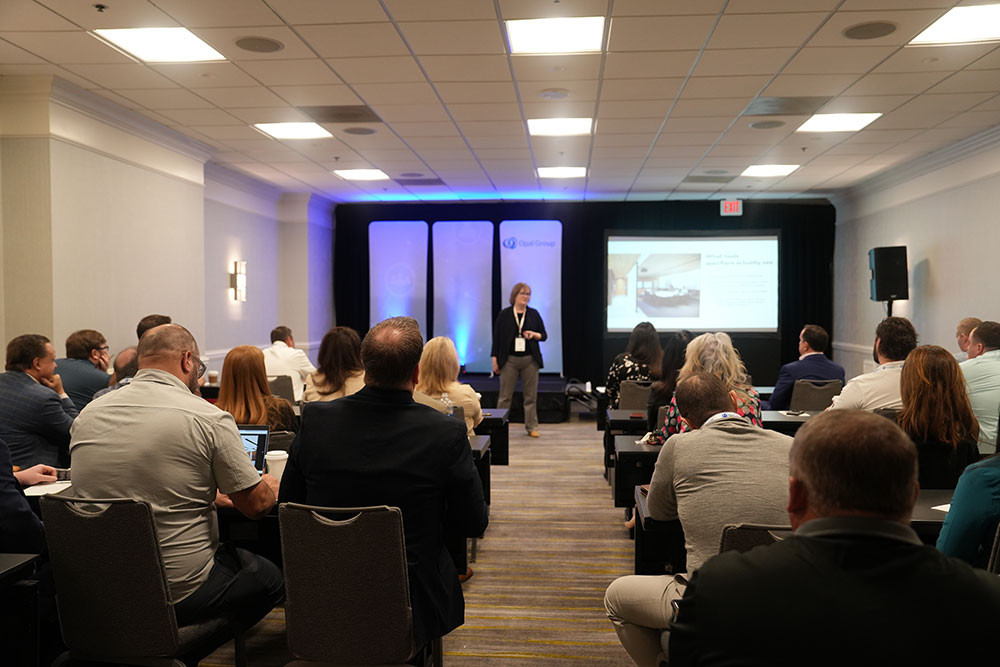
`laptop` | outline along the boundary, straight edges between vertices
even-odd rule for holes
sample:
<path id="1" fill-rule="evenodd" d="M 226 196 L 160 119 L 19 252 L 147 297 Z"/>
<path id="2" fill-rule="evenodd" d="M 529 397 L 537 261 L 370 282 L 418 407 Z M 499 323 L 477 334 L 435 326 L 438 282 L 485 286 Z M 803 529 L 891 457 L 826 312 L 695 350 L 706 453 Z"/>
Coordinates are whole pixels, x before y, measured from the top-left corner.
<path id="1" fill-rule="evenodd" d="M 247 455 L 251 462 L 253 462 L 259 473 L 263 474 L 264 469 L 265 455 L 267 451 L 269 436 L 269 427 L 266 425 L 238 425 L 240 436 Z"/>

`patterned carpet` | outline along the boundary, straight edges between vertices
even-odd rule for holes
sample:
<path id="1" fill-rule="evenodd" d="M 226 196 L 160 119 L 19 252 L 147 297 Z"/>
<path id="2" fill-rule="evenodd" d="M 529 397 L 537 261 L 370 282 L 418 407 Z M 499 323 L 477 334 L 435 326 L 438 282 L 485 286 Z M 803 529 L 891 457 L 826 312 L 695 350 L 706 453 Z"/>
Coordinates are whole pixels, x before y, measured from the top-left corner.
<path id="1" fill-rule="evenodd" d="M 574 413 L 572 422 L 541 425 L 541 439 L 527 438 L 520 423 L 510 425 L 510 465 L 493 467 L 491 521 L 484 540 L 479 540 L 475 575 L 465 584 L 466 624 L 444 638 L 445 664 L 451 667 L 490 665 L 631 665 L 604 613 L 602 600 L 605 588 L 614 578 L 632 571 L 632 544 L 622 526 L 623 512 L 613 507 L 609 486 L 602 476 L 600 434 L 592 421 L 579 421 Z M 277 608 L 248 635 L 248 664 L 254 667 L 278 666 L 292 659 L 285 646 L 283 610 Z M 202 667 L 220 667 L 234 664 L 231 644 L 202 660 Z"/>

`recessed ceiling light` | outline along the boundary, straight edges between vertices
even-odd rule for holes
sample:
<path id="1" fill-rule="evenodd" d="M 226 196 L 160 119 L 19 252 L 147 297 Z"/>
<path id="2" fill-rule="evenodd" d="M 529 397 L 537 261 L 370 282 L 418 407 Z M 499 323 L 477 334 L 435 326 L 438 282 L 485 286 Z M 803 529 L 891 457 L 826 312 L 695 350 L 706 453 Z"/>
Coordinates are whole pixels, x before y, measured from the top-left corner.
<path id="1" fill-rule="evenodd" d="M 226 60 L 224 56 L 185 28 L 177 27 L 158 28 L 98 29 L 94 31 L 98 37 L 111 43 L 139 59 L 145 62 L 193 62 Z"/>
<path id="2" fill-rule="evenodd" d="M 344 169 L 342 170 L 334 170 L 333 173 L 344 180 L 353 181 L 368 181 L 389 180 L 389 176 L 379 169 Z"/>
<path id="3" fill-rule="evenodd" d="M 569 90 L 564 88 L 549 88 L 541 91 L 540 98 L 547 100 L 551 100 L 566 99 L 569 95 Z"/>
<path id="4" fill-rule="evenodd" d="M 284 45 L 279 41 L 267 37 L 255 36 L 247 36 L 237 39 L 235 42 L 236 46 L 244 50 L 259 53 L 272 53 L 284 49 Z"/>
<path id="5" fill-rule="evenodd" d="M 742 172 L 740 176 L 755 177 L 777 177 L 786 176 L 799 168 L 799 165 L 773 164 L 765 164 L 761 165 L 751 165 Z"/>
<path id="6" fill-rule="evenodd" d="M 587 170 L 586 167 L 539 167 L 537 171 L 539 178 L 561 179 L 566 178 L 581 178 L 586 177 Z"/>
<path id="7" fill-rule="evenodd" d="M 593 123 L 591 118 L 543 118 L 539 119 L 527 119 L 529 134 L 533 136 L 563 136 L 590 135 Z"/>
<path id="8" fill-rule="evenodd" d="M 282 122 L 280 123 L 258 123 L 253 126 L 276 139 L 312 139 L 332 137 L 332 134 L 317 124 L 312 122 Z"/>
<path id="9" fill-rule="evenodd" d="M 833 113 L 831 114 L 815 114 L 799 127 L 795 132 L 849 132 L 858 131 L 883 115 L 879 113 Z"/>
<path id="10" fill-rule="evenodd" d="M 748 126 L 752 129 L 762 130 L 775 129 L 784 126 L 786 122 L 775 120 L 771 120 L 767 121 L 761 121 L 751 122 Z"/>
<path id="11" fill-rule="evenodd" d="M 587 17 L 555 18 L 514 20 L 506 21 L 507 30 L 512 54 L 536 54 L 598 52 L 602 49 L 604 26 L 604 16 Z"/>
<path id="12" fill-rule="evenodd" d="M 357 127 L 349 127 L 344 129 L 344 133 L 354 135 L 370 135 L 376 133 L 376 131 L 374 128 L 364 127 L 359 126 Z"/>
<path id="13" fill-rule="evenodd" d="M 937 45 L 1000 41 L 1000 4 L 954 7 L 912 40 L 911 45 Z"/>
<path id="14" fill-rule="evenodd" d="M 877 39 L 893 33 L 897 29 L 896 25 L 890 22 L 882 21 L 872 21 L 851 26 L 845 29 L 842 33 L 846 38 L 856 40 L 864 40 Z"/>

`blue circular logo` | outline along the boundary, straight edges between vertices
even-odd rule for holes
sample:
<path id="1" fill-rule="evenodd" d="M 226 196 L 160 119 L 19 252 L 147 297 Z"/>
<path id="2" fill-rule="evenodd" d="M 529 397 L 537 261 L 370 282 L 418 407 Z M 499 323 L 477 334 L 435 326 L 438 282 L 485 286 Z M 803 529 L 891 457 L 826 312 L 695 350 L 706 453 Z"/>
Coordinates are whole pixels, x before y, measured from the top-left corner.
<path id="1" fill-rule="evenodd" d="M 512 236 L 502 241 L 503 246 L 509 249 L 515 249 L 517 242 L 517 238 Z"/>

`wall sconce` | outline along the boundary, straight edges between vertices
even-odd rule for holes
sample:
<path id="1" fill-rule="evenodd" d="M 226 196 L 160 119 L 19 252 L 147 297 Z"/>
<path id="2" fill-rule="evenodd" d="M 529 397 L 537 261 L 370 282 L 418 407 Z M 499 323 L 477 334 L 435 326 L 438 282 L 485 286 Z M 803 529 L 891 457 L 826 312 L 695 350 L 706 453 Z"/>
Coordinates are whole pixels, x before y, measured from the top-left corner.
<path id="1" fill-rule="evenodd" d="M 230 287 L 233 291 L 233 299 L 242 302 L 246 302 L 246 287 L 247 283 L 246 272 L 246 261 L 234 261 L 233 272 L 229 275 L 230 281 Z"/>

